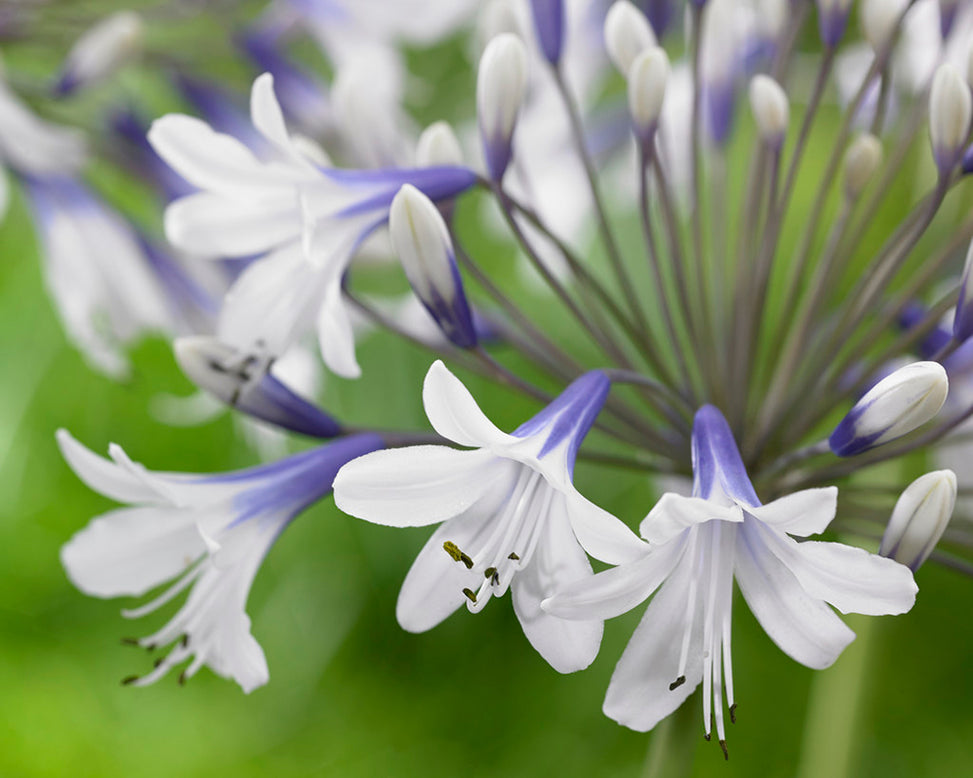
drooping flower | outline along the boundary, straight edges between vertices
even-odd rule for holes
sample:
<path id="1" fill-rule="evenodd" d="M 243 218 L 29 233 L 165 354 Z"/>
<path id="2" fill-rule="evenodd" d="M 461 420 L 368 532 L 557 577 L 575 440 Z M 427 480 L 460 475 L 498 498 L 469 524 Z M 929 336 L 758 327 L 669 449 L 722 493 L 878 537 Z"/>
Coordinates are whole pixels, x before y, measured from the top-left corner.
<path id="1" fill-rule="evenodd" d="M 266 363 L 286 350 L 305 332 L 316 326 L 324 362 L 337 374 L 352 378 L 359 375 L 349 317 L 340 288 L 343 274 L 362 242 L 387 220 L 390 203 L 401 186 L 409 182 L 433 200 L 453 197 L 475 184 L 475 174 L 463 167 L 445 167 L 357 171 L 323 167 L 308 154 L 306 145 L 288 133 L 269 73 L 254 81 L 251 104 L 252 122 L 275 152 L 269 159 L 260 159 L 236 138 L 213 131 L 206 123 L 188 116 L 170 115 L 156 121 L 148 137 L 158 153 L 188 181 L 203 190 L 173 202 L 166 211 L 166 234 L 176 246 L 199 254 L 221 256 L 246 256 L 269 253 L 249 266 L 229 292 L 216 333 L 223 342 L 263 358 Z"/>
<path id="2" fill-rule="evenodd" d="M 262 467 L 210 476 L 150 471 L 129 459 L 118 445 L 110 446 L 110 461 L 97 456 L 61 429 L 57 438 L 65 459 L 84 482 L 106 496 L 129 505 L 97 517 L 62 548 L 61 558 L 70 580 L 85 593 L 96 597 L 139 596 L 175 578 L 164 592 L 141 607 L 122 611 L 126 617 L 137 618 L 151 613 L 192 587 L 187 600 L 167 624 L 155 633 L 137 640 L 137 645 L 150 649 L 173 646 L 148 675 L 126 678 L 126 683 L 145 685 L 155 682 L 177 664 L 191 660 L 179 678 L 184 681 L 206 665 L 219 675 L 233 679 L 247 692 L 267 682 L 269 676 L 264 653 L 250 631 L 250 620 L 245 611 L 249 591 L 260 564 L 279 535 L 302 510 L 329 493 L 337 469 L 347 461 L 384 445 L 378 435 L 358 434 Z"/>
<path id="3" fill-rule="evenodd" d="M 443 446 L 421 446 L 375 452 L 344 466 L 335 481 L 336 504 L 347 513 L 376 523 L 404 527 L 442 523 L 420 553 L 407 576 L 398 598 L 397 617 L 403 628 L 416 633 L 433 628 L 465 603 L 471 612 L 479 612 L 491 598 L 512 590 L 513 607 L 529 641 L 556 670 L 569 673 L 590 665 L 598 651 L 603 626 L 598 618 L 573 623 L 550 616 L 539 608 L 541 601 L 571 582 L 591 577 L 591 568 L 584 551 L 604 561 L 618 564 L 641 555 L 644 544 L 622 523 L 581 496 L 571 482 L 576 452 L 607 396 L 610 380 L 598 370 L 581 376 L 545 409 L 510 434 L 500 431 L 487 419 L 463 384 L 438 360 L 427 373 L 423 394 L 426 413 L 437 432 L 450 441 L 474 450 L 458 450 Z"/>
<path id="4" fill-rule="evenodd" d="M 714 719 L 718 738 L 725 750 L 724 695 L 732 721 L 735 710 L 731 655 L 731 606 L 734 579 L 761 626 L 780 648 L 798 662 L 815 669 L 828 667 L 855 636 L 828 605 L 844 613 L 897 614 L 911 609 L 917 589 L 909 569 L 893 561 L 841 543 L 795 541 L 822 532 L 835 515 L 837 488 L 808 489 L 762 504 L 755 493 L 727 422 L 714 406 L 703 406 L 696 414 L 692 433 L 693 497 L 664 494 L 639 528 L 649 545 L 640 558 L 564 588 L 542 606 L 553 615 L 584 620 L 610 618 L 632 609 L 658 589 L 613 674 L 604 705 L 605 714 L 634 730 L 648 731 L 682 704 L 702 682 L 705 736 L 710 737 Z"/>

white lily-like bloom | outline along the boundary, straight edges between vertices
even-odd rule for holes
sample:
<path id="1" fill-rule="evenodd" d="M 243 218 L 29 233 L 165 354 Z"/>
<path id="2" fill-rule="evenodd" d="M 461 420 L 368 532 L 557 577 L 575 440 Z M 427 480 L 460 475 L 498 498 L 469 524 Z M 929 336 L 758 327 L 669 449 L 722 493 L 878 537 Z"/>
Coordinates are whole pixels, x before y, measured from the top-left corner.
<path id="1" fill-rule="evenodd" d="M 582 497 L 571 483 L 575 453 L 606 398 L 610 383 L 604 374 L 595 370 L 579 378 L 549 406 L 509 435 L 488 421 L 464 385 L 438 360 L 427 373 L 423 393 L 426 412 L 435 430 L 446 439 L 474 450 L 458 450 L 444 446 L 420 446 L 376 452 L 345 465 L 335 480 L 335 502 L 345 513 L 377 523 L 402 527 L 442 523 L 419 554 L 402 587 L 397 604 L 398 623 L 411 632 L 421 632 L 434 627 L 465 603 L 472 613 L 481 610 L 491 598 L 512 590 L 513 607 L 529 641 L 558 672 L 572 672 L 588 666 L 598 652 L 603 626 L 598 618 L 577 622 L 562 620 L 543 612 L 539 603 L 565 585 L 593 574 L 585 552 L 615 565 L 639 557 L 644 545 L 623 523 Z"/>
<path id="2" fill-rule="evenodd" d="M 614 672 L 603 707 L 607 716 L 640 732 L 649 730 L 680 706 L 702 682 L 704 726 L 708 738 L 714 718 L 718 738 L 725 751 L 724 693 L 732 721 L 735 709 L 731 655 L 731 606 L 734 579 L 761 626 L 785 653 L 804 665 L 818 669 L 831 665 L 855 635 L 827 605 L 844 613 L 897 614 L 911 609 L 917 589 L 910 569 L 891 560 L 840 543 L 798 542 L 792 538 L 822 533 L 836 513 L 836 487 L 802 490 L 763 505 L 755 494 L 727 422 L 716 408 L 706 405 L 696 413 L 692 438 L 694 480 L 692 497 L 664 494 L 639 528 L 649 545 L 639 559 L 565 588 L 542 605 L 552 615 L 585 620 L 610 618 L 632 609 L 659 588 Z"/>
<path id="3" fill-rule="evenodd" d="M 8 182 L 3 168 L 9 167 L 22 174 L 37 176 L 44 175 L 69 175 L 78 171 L 84 162 L 86 153 L 84 139 L 80 131 L 50 123 L 36 116 L 7 85 L 3 79 L 2 65 L 0 65 L 0 220 L 4 216 L 9 200 Z"/>
<path id="4" fill-rule="evenodd" d="M 435 201 L 457 195 L 475 183 L 475 175 L 466 168 L 446 166 L 419 169 L 345 170 L 323 167 L 306 154 L 306 146 L 288 132 L 268 73 L 255 80 L 251 96 L 251 121 L 273 152 L 262 160 L 237 138 L 213 131 L 205 122 L 183 115 L 168 115 L 155 122 L 148 136 L 156 151 L 186 180 L 203 190 L 174 201 L 166 210 L 166 234 L 174 244 L 187 251 L 210 256 L 265 256 L 250 265 L 228 293 L 216 333 L 224 343 L 261 358 L 266 365 L 315 327 L 325 364 L 337 374 L 347 377 L 359 376 L 350 317 L 341 290 L 342 275 L 364 240 L 387 220 L 391 200 L 404 183 L 411 183 Z"/>
<path id="5" fill-rule="evenodd" d="M 124 348 L 149 332 L 172 332 L 176 327 L 176 316 L 165 289 L 165 268 L 153 261 L 159 257 L 150 254 L 127 223 L 77 180 L 61 176 L 25 177 L 24 184 L 42 241 L 42 257 L 46 281 L 67 336 L 81 352 L 91 367 L 113 377 L 125 376 L 130 368 Z"/>
<path id="6" fill-rule="evenodd" d="M 182 661 L 191 660 L 179 678 L 184 681 L 205 665 L 223 677 L 234 679 L 246 693 L 267 682 L 269 675 L 263 651 L 250 632 L 250 620 L 244 608 L 259 565 L 279 535 L 303 509 L 329 493 L 335 473 L 348 460 L 384 445 L 376 435 L 355 435 L 265 466 L 211 476 L 149 471 L 128 458 L 119 446 L 110 446 L 111 460 L 98 457 L 61 429 L 57 438 L 65 459 L 83 481 L 93 489 L 128 506 L 97 517 L 62 548 L 61 559 L 71 581 L 83 592 L 96 597 L 139 596 L 175 578 L 162 594 L 140 607 L 122 612 L 133 619 L 155 611 L 192 586 L 191 592 L 179 611 L 159 631 L 135 641 L 149 650 L 175 644 L 147 675 L 125 679 L 135 686 L 153 683 Z"/>

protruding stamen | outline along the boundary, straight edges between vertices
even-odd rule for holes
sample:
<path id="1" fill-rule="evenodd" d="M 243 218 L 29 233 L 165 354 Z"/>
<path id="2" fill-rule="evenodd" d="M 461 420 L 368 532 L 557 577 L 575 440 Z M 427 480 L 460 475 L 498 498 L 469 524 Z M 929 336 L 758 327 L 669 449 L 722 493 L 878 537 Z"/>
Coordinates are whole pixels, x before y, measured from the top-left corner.
<path id="1" fill-rule="evenodd" d="M 729 706 L 729 712 L 730 722 L 735 725 L 736 722 L 736 714 L 737 704 L 734 703 Z"/>
<path id="2" fill-rule="evenodd" d="M 463 563 L 467 569 L 472 569 L 474 565 L 472 558 L 462 551 L 456 544 L 451 541 L 444 541 L 443 548 L 446 552 L 454 561 Z"/>
<path id="3" fill-rule="evenodd" d="M 669 686 L 669 690 L 673 691 L 684 684 L 686 681 L 686 675 L 679 675 Z"/>
<path id="4" fill-rule="evenodd" d="M 122 645 L 141 647 L 140 641 L 136 638 L 128 637 L 121 637 L 120 641 Z"/>
<path id="5" fill-rule="evenodd" d="M 473 603 L 477 603 L 477 598 L 476 593 L 472 590 L 468 588 L 463 588 L 463 594 Z"/>
<path id="6" fill-rule="evenodd" d="M 121 684 L 125 686 L 133 684 L 140 680 L 140 676 L 136 675 L 132 675 L 126 677 L 122 679 Z"/>
<path id="7" fill-rule="evenodd" d="M 728 752 L 726 742 L 724 739 L 720 739 L 719 744 L 723 752 L 724 758 L 728 762 Z"/>
<path id="8" fill-rule="evenodd" d="M 520 556 L 515 553 L 511 552 L 508 556 L 507 558 L 511 560 L 518 561 L 520 560 Z"/>

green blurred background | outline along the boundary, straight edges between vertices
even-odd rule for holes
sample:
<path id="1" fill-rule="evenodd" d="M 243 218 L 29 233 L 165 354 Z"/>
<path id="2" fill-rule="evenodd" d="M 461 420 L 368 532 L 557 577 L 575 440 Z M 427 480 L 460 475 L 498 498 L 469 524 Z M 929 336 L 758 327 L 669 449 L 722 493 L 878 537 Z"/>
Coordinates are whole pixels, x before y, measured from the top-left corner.
<path id="1" fill-rule="evenodd" d="M 181 688 L 174 673 L 148 689 L 123 688 L 121 678 L 148 670 L 151 659 L 119 639 L 153 631 L 173 610 L 129 624 L 117 612 L 129 602 L 103 602 L 82 596 L 67 582 L 58 558 L 59 546 L 111 503 L 86 489 L 60 460 L 53 432 L 63 426 L 99 453 L 113 440 L 150 468 L 204 472 L 243 467 L 257 461 L 226 417 L 196 429 L 168 428 L 150 418 L 149 405 L 158 392 L 190 393 L 162 341 L 147 342 L 134 353 L 135 377 L 121 386 L 91 372 L 65 340 L 44 290 L 36 240 L 22 199 L 17 198 L 0 229 L 0 733 L 0 776 L 326 775 L 331 776 L 640 776 L 666 753 L 661 775 L 734 776 L 948 776 L 969 774 L 973 744 L 972 581 L 931 564 L 919 572 L 920 596 L 912 613 L 896 618 L 849 620 L 860 636 L 833 668 L 816 674 L 792 662 L 771 643 L 740 600 L 735 610 L 733 658 L 739 710 L 727 736 L 731 760 L 725 764 L 717 744 L 703 742 L 698 693 L 672 723 L 649 735 L 628 731 L 602 715 L 600 708 L 612 669 L 642 611 L 608 622 L 601 654 L 590 670 L 568 677 L 555 674 L 526 643 L 507 600 L 496 601 L 474 618 L 463 610 L 427 635 L 409 635 L 398 628 L 393 613 L 398 587 L 429 530 L 390 530 L 345 517 L 329 501 L 308 511 L 280 538 L 258 575 L 247 609 L 270 666 L 271 683 L 249 695 L 205 670 Z M 365 381 L 329 380 L 323 401 L 338 417 L 395 426 L 424 425 L 418 389 L 430 356 L 387 338 L 370 338 L 360 349 Z M 635 526 L 650 506 L 654 492 L 647 477 L 581 463 L 577 471 L 580 491 Z M 411 57 L 426 78 L 452 80 L 415 113 L 422 120 L 467 113 L 470 101 L 455 73 L 463 49 L 455 43 L 433 57 Z M 516 425 L 531 406 L 473 379 L 469 384 L 501 427 Z M 104 175 L 102 183 L 131 208 L 146 210 L 142 190 Z M 510 257 L 483 238 L 473 250 L 498 256 L 495 269 L 511 277 Z M 366 380 L 374 374 L 396 375 L 395 384 Z"/>

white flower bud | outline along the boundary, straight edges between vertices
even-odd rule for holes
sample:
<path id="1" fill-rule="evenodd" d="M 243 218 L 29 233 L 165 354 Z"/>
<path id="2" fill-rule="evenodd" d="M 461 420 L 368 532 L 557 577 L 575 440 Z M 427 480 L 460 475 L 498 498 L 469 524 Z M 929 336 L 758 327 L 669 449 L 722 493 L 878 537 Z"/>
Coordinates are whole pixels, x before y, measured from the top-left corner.
<path id="1" fill-rule="evenodd" d="M 779 84 L 772 78 L 763 74 L 757 74 L 750 82 L 749 94 L 752 112 L 760 133 L 765 142 L 777 148 L 782 143 L 789 123 L 789 102 L 786 94 Z"/>
<path id="2" fill-rule="evenodd" d="M 860 399 L 839 424 L 829 438 L 830 449 L 838 456 L 853 456 L 898 438 L 914 430 L 934 417 L 944 404 L 948 390 L 948 379 L 945 369 L 938 362 L 922 361 L 902 367 L 879 382 Z"/>
<path id="3" fill-rule="evenodd" d="M 868 183 L 881 163 L 883 155 L 883 148 L 880 140 L 872 134 L 864 133 L 853 140 L 846 151 L 844 158 L 844 187 L 846 195 L 850 200 L 858 196 Z"/>
<path id="4" fill-rule="evenodd" d="M 459 141 L 450 125 L 444 121 L 438 121 L 427 127 L 421 134 L 417 144 L 416 155 L 416 164 L 420 167 L 425 167 L 455 165 L 459 166 L 464 164 L 463 155 Z"/>
<path id="5" fill-rule="evenodd" d="M 81 35 L 69 52 L 55 87 L 56 94 L 68 95 L 83 87 L 106 79 L 137 54 L 141 48 L 143 36 L 143 24 L 139 15 L 127 9 L 113 14 L 101 20 Z"/>
<path id="6" fill-rule="evenodd" d="M 889 43 L 899 21 L 909 4 L 909 0 L 863 0 L 859 9 L 860 21 L 864 35 L 873 50 L 877 52 L 885 48 Z"/>
<path id="7" fill-rule="evenodd" d="M 957 161 L 965 146 L 969 134 L 973 103 L 969 86 L 963 79 L 959 72 L 952 64 L 947 62 L 938 67 L 933 79 L 929 101 L 930 133 L 934 156 L 942 173 L 950 171 Z"/>
<path id="8" fill-rule="evenodd" d="M 612 5 L 606 16 L 604 26 L 604 38 L 608 54 L 614 65 L 622 75 L 627 77 L 637 56 L 646 50 L 658 46 L 657 39 L 648 20 L 640 10 L 627 0 L 620 0 Z"/>
<path id="9" fill-rule="evenodd" d="M 664 49 L 653 47 L 638 55 L 633 62 L 628 74 L 628 99 L 629 109 L 635 131 L 641 140 L 647 143 L 656 128 L 661 111 L 670 70 L 669 61 Z"/>
<path id="10" fill-rule="evenodd" d="M 434 203 L 415 187 L 405 184 L 392 200 L 389 216 L 389 233 L 392 244 L 413 290 L 453 344 L 465 348 L 475 347 L 477 341 L 472 319 L 456 265 L 452 243 L 444 220 Z"/>
<path id="11" fill-rule="evenodd" d="M 479 64 L 476 95 L 478 120 L 487 166 L 490 174 L 496 181 L 501 179 L 510 159 L 512 136 L 518 112 L 523 101 L 527 84 L 527 53 L 524 44 L 516 35 L 505 33 L 493 39 L 485 49 Z"/>
<path id="12" fill-rule="evenodd" d="M 928 557 L 943 534 L 953 513 L 957 492 L 957 480 L 953 471 L 946 469 L 925 474 L 911 483 L 898 499 L 882 539 L 879 554 L 892 558 L 916 571 Z"/>

